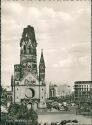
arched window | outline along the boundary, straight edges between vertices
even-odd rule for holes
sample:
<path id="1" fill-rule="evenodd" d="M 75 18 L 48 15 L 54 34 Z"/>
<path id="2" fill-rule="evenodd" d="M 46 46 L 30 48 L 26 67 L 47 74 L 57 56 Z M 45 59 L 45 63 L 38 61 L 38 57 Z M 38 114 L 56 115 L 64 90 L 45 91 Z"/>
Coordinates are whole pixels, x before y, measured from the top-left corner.
<path id="1" fill-rule="evenodd" d="M 28 54 L 32 54 L 32 47 L 29 45 L 27 48 L 27 52 Z"/>
<path id="2" fill-rule="evenodd" d="M 24 44 L 24 55 L 26 52 L 26 46 Z"/>
<path id="3" fill-rule="evenodd" d="M 36 50 L 37 49 L 33 48 L 33 54 L 36 55 Z"/>
<path id="4" fill-rule="evenodd" d="M 31 49 L 32 49 L 30 45 L 29 47 L 29 54 L 31 54 Z"/>

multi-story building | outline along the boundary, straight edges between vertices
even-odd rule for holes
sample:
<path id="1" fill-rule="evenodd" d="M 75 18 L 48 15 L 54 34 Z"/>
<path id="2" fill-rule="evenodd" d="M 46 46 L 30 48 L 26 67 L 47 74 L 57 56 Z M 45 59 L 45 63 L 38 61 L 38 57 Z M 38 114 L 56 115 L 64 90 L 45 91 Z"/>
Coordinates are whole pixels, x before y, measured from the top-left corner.
<path id="1" fill-rule="evenodd" d="M 76 81 L 74 85 L 75 101 L 77 103 L 81 103 L 79 102 L 83 103 L 86 102 L 90 102 L 91 94 L 91 89 L 92 81 Z"/>
<path id="2" fill-rule="evenodd" d="M 26 29 L 25 27 L 22 34 L 22 37 L 20 41 L 20 64 L 18 64 L 14 65 L 14 76 L 12 76 L 11 83 L 13 94 L 13 102 L 16 103 L 26 103 L 29 107 L 33 106 L 35 109 L 40 108 L 45 108 L 46 106 L 45 100 L 46 92 L 45 75 L 45 63 L 43 55 L 43 49 L 41 52 L 41 56 L 39 66 L 39 72 L 38 74 L 37 63 L 37 49 L 36 51 L 37 44 L 35 36 L 35 32 L 33 27 L 29 25 Z"/>

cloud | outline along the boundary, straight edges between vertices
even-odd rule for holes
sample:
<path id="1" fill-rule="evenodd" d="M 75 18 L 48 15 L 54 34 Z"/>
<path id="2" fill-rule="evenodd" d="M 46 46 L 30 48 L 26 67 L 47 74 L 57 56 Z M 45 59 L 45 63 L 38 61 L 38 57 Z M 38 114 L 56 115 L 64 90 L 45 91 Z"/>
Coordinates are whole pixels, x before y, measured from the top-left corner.
<path id="1" fill-rule="evenodd" d="M 38 45 L 37 49 L 38 53 L 37 59 L 39 63 L 40 54 L 40 50 L 44 48 L 44 57 L 46 61 L 46 76 L 49 80 L 56 81 L 60 81 L 64 80 L 69 81 L 73 81 L 77 79 L 83 79 L 85 76 L 85 80 L 90 78 L 90 73 L 89 75 L 90 69 L 90 24 L 91 26 L 90 19 L 90 14 L 91 12 L 87 5 L 81 4 L 75 6 L 75 4 L 70 5 L 59 6 L 59 8 L 50 7 L 44 6 L 40 7 L 28 5 L 17 2 L 7 2 L 2 4 L 2 54 L 3 52 L 2 58 L 2 62 L 3 66 L 1 70 L 5 72 L 5 75 L 3 72 L 3 79 L 4 83 L 8 78 L 8 84 L 10 83 L 10 79 L 9 81 L 10 76 L 13 72 L 12 67 L 14 64 L 19 63 L 20 53 L 19 54 L 20 47 L 19 47 L 21 35 L 22 35 L 23 29 L 25 26 L 30 25 L 34 26 L 36 38 Z M 9 77 L 5 76 L 9 71 Z M 82 70 L 83 68 L 85 71 L 84 73 Z M 78 73 L 77 77 L 76 73 Z M 71 76 L 76 75 L 73 77 Z M 72 6 L 73 10 L 71 8 Z M 8 70 L 3 70 L 6 69 Z"/>
<path id="2" fill-rule="evenodd" d="M 12 13 L 13 14 L 17 15 L 18 13 L 18 15 L 21 14 L 21 13 L 23 9 L 21 5 L 19 4 L 21 3 L 13 2 L 5 2 L 7 3 L 3 2 L 2 1 L 2 5 L 3 9 L 2 10 L 1 9 L 2 13 L 5 13 L 3 14 L 7 16 L 8 12 L 10 15 L 8 16 L 12 15 L 13 17 Z"/>

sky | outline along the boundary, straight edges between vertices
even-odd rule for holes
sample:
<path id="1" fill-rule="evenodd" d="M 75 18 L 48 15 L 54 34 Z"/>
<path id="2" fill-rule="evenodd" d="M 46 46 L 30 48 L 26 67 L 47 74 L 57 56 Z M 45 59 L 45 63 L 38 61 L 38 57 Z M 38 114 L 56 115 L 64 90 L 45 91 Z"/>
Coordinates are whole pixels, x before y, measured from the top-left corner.
<path id="1" fill-rule="evenodd" d="M 10 85 L 11 79 L 11 75 L 14 74 L 14 64 L 19 64 L 20 62 L 20 40 L 22 35 L 23 29 L 29 25 L 33 26 L 35 30 L 35 34 L 38 45 L 37 48 L 37 59 L 38 65 L 40 59 L 41 49 L 43 49 L 44 56 L 46 68 L 46 82 L 48 82 L 52 81 L 52 83 L 73 85 L 75 81 L 86 80 L 90 80 L 91 78 L 91 6 L 90 1 L 64 1 L 60 2 L 54 1 L 46 1 L 42 2 L 36 1 L 31 1 L 29 2 L 25 0 L 24 1 L 18 0 L 20 1 L 2 1 L 1 16 L 2 16 L 1 21 L 1 29 L 2 35 L 1 33 L 2 46 L 1 55 L 2 53 L 1 62 L 2 67 L 1 70 L 1 75 L 2 85 Z"/>

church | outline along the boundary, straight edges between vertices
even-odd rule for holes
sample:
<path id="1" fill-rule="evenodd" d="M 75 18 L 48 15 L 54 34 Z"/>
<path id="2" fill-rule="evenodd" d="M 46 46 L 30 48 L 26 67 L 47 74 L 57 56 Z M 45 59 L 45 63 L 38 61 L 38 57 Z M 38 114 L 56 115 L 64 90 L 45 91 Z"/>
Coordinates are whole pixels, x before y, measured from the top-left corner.
<path id="1" fill-rule="evenodd" d="M 35 109 L 42 108 L 46 108 L 46 91 L 45 74 L 45 63 L 43 54 L 43 50 L 41 50 L 41 55 L 39 65 L 39 69 L 37 69 L 37 51 L 36 46 L 37 48 L 37 42 L 36 40 L 34 28 L 32 26 L 28 25 L 27 27 L 23 29 L 22 37 L 20 41 L 20 64 L 15 64 L 14 67 L 14 75 L 12 75 L 11 80 L 12 93 L 13 97 L 13 102 L 16 103 L 22 103 L 26 104 L 29 108 L 33 107 Z"/>

